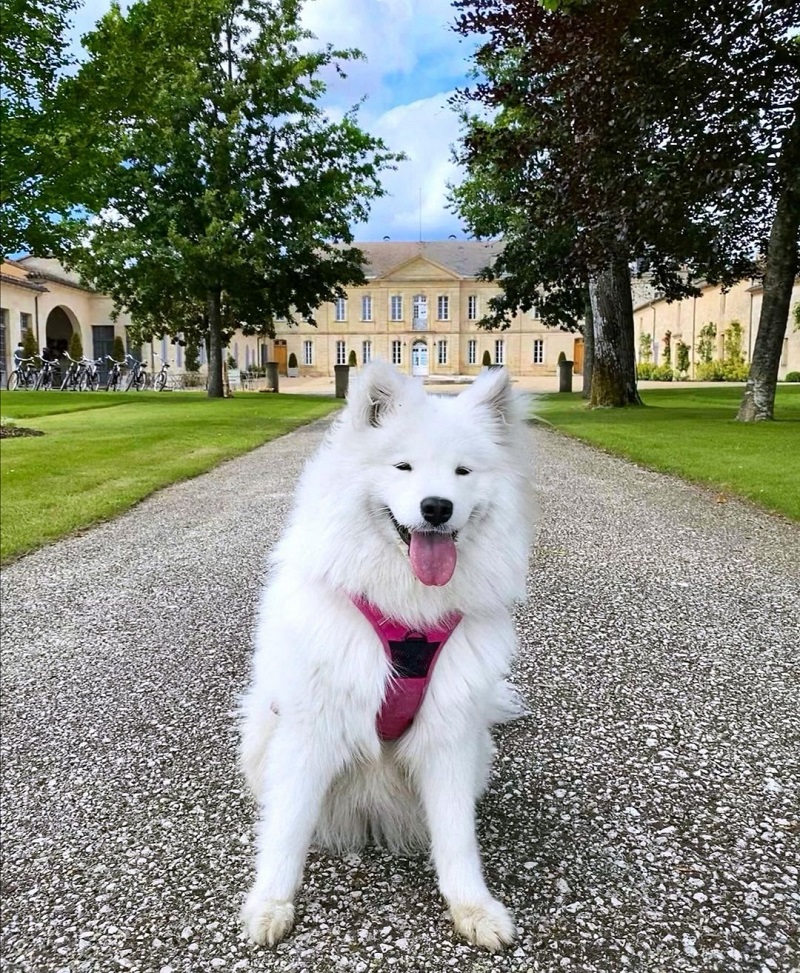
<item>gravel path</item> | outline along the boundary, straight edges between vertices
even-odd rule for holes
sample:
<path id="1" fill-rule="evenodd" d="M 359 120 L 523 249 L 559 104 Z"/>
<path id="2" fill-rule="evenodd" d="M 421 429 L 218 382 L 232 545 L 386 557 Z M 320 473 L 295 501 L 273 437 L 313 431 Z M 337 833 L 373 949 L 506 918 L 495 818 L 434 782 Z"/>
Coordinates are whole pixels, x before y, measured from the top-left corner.
<path id="1" fill-rule="evenodd" d="M 249 627 L 265 550 L 279 529 L 296 473 L 325 428 L 322 422 L 275 441 L 196 480 L 166 490 L 117 520 L 10 565 L 2 574 L 3 718 L 3 959 L 8 973 L 202 973 L 209 971 L 457 970 L 764 973 L 799 970 L 800 752 L 800 528 L 631 465 L 537 428 L 543 527 L 531 565 L 529 603 L 517 615 L 523 650 L 517 674 L 533 715 L 498 732 L 499 755 L 490 793 L 481 805 L 482 840 L 490 885 L 514 911 L 522 933 L 516 947 L 494 958 L 454 940 L 427 862 L 370 852 L 343 861 L 313 853 L 301 893 L 296 933 L 273 953 L 245 942 L 235 917 L 251 876 L 252 804 L 234 768 L 233 700 L 245 677 Z"/>

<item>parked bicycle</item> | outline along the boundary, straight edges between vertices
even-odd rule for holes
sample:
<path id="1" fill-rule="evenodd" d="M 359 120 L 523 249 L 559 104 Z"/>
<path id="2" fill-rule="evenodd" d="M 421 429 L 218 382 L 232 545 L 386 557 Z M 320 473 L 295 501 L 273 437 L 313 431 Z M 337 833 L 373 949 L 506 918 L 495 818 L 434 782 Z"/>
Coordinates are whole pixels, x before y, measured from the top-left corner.
<path id="1" fill-rule="evenodd" d="M 81 388 L 91 391 L 98 390 L 100 382 L 99 367 L 102 363 L 102 358 L 94 359 L 83 358 L 80 363 L 84 368 L 82 379 Z"/>
<path id="2" fill-rule="evenodd" d="M 83 388 L 81 384 L 85 376 L 85 367 L 82 362 L 71 358 L 69 354 L 65 351 L 64 356 L 69 363 L 63 378 L 60 388 L 61 390 L 79 391 Z"/>
<path id="3" fill-rule="evenodd" d="M 146 366 L 144 362 L 138 360 L 128 353 L 125 360 L 130 370 L 126 386 L 125 385 L 126 392 L 132 388 L 139 392 L 147 386 L 148 377 L 146 373 Z"/>
<path id="4" fill-rule="evenodd" d="M 56 360 L 44 358 L 42 355 L 38 355 L 42 363 L 37 376 L 35 389 L 44 391 L 51 390 L 57 381 L 60 370 L 60 366 Z"/>
<path id="5" fill-rule="evenodd" d="M 156 355 L 162 362 L 161 368 L 158 374 L 154 376 L 153 385 L 155 391 L 160 392 L 166 389 L 168 385 L 172 389 L 172 377 L 169 373 L 170 363 L 160 355 Z"/>
<path id="6" fill-rule="evenodd" d="M 35 366 L 33 357 L 24 359 L 15 359 L 19 366 L 9 374 L 6 386 L 9 391 L 16 389 L 26 389 L 31 390 L 35 388 L 38 374 L 38 370 Z"/>
<path id="7" fill-rule="evenodd" d="M 122 374 L 121 369 L 126 364 L 125 360 L 117 361 L 107 354 L 105 357 L 110 364 L 106 385 L 106 391 L 119 391 L 122 383 Z"/>

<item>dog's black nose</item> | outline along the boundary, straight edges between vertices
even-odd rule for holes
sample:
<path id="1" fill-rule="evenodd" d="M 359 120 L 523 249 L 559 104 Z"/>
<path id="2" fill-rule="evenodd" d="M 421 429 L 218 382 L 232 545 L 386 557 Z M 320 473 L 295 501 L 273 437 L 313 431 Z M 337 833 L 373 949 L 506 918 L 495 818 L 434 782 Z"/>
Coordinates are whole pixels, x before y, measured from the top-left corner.
<path id="1" fill-rule="evenodd" d="M 450 500 L 439 497 L 427 497 L 421 501 L 420 505 L 422 514 L 425 520 L 433 526 L 437 526 L 446 523 L 452 515 L 453 511 L 453 504 Z"/>

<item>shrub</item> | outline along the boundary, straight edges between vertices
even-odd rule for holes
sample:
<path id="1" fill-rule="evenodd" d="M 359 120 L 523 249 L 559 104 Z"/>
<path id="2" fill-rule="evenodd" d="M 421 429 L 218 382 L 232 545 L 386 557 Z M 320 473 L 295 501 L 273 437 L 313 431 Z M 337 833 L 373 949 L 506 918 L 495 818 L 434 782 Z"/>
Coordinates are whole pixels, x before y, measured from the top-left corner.
<path id="1" fill-rule="evenodd" d="M 113 342 L 111 356 L 113 359 L 119 362 L 124 360 L 126 352 L 124 342 L 120 335 L 115 335 Z"/>
<path id="2" fill-rule="evenodd" d="M 689 355 L 690 349 L 688 345 L 682 341 L 678 341 L 676 348 L 676 370 L 678 379 L 683 378 L 689 373 L 690 363 Z"/>
<path id="3" fill-rule="evenodd" d="M 488 350 L 485 350 L 482 357 L 482 364 L 484 367 L 492 365 L 490 354 Z M 558 360 L 561 361 L 561 355 Z"/>
<path id="4" fill-rule="evenodd" d="M 40 350 L 38 346 L 35 333 L 30 329 L 26 329 L 22 332 L 21 339 L 25 358 L 30 358 L 38 354 Z"/>
<path id="5" fill-rule="evenodd" d="M 79 331 L 74 330 L 70 339 L 68 349 L 68 353 L 72 359 L 79 360 L 83 357 L 83 348 L 81 336 Z"/>
<path id="6" fill-rule="evenodd" d="M 672 331 L 666 331 L 664 335 L 663 344 L 663 357 L 665 365 L 669 365 L 671 371 L 672 358 L 671 343 L 672 335 Z"/>
<path id="7" fill-rule="evenodd" d="M 640 355 L 642 364 L 650 364 L 652 360 L 652 355 L 653 351 L 652 344 L 652 336 L 648 333 L 640 333 L 639 338 L 639 343 Z"/>
<path id="8" fill-rule="evenodd" d="M 203 377 L 198 371 L 194 371 L 190 372 L 185 372 L 182 378 L 182 384 L 184 388 L 198 388 L 202 386 L 204 381 Z"/>
<path id="9" fill-rule="evenodd" d="M 724 381 L 725 377 L 723 364 L 718 361 L 702 361 L 697 365 L 696 374 L 696 378 L 701 381 Z"/>
<path id="10" fill-rule="evenodd" d="M 637 367 L 637 374 L 638 380 L 642 381 L 651 380 L 656 367 L 649 361 L 641 361 Z"/>
<path id="11" fill-rule="evenodd" d="M 295 352 L 290 352 L 288 359 L 288 367 L 293 369 L 298 368 L 298 362 Z"/>
<path id="12" fill-rule="evenodd" d="M 800 383 L 800 371 L 791 371 L 786 374 L 784 380 L 785 382 Z"/>
<path id="13" fill-rule="evenodd" d="M 187 342 L 185 355 L 184 366 L 186 372 L 195 372 L 199 371 L 200 364 L 199 361 L 199 353 L 197 345 L 192 342 Z"/>
<path id="14" fill-rule="evenodd" d="M 348 363 L 349 367 L 357 367 L 357 356 L 355 350 L 351 350 L 348 357 Z"/>
<path id="15" fill-rule="evenodd" d="M 229 353 L 227 357 L 227 364 L 228 368 L 233 370 L 237 369 L 238 365 L 237 361 L 233 355 Z"/>
<path id="16" fill-rule="evenodd" d="M 749 373 L 749 365 L 745 362 L 732 362 L 727 360 L 722 362 L 723 380 L 728 381 L 742 382 L 747 380 Z"/>
<path id="17" fill-rule="evenodd" d="M 656 381 L 673 381 L 673 370 L 671 365 L 668 362 L 654 368 L 652 379 Z"/>
<path id="18" fill-rule="evenodd" d="M 557 361 L 559 365 L 568 360 L 564 351 L 561 351 L 558 356 Z"/>
<path id="19" fill-rule="evenodd" d="M 696 346 L 697 355 L 701 364 L 708 364 L 712 361 L 715 349 L 716 327 L 712 321 L 700 328 L 700 336 Z"/>

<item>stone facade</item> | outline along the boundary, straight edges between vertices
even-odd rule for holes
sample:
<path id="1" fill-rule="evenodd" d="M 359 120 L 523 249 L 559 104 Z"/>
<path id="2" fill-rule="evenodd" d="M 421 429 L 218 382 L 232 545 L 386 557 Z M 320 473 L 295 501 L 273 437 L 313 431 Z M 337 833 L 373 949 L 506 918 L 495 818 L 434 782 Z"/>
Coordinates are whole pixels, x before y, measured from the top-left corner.
<path id="1" fill-rule="evenodd" d="M 764 289 L 759 281 L 742 280 L 726 292 L 718 285 L 703 285 L 699 297 L 668 303 L 662 298 L 651 296 L 634 305 L 634 319 L 637 349 L 641 361 L 641 335 L 649 335 L 653 343 L 653 364 L 662 363 L 665 334 L 670 331 L 673 352 L 680 340 L 690 347 L 690 378 L 694 378 L 697 361 L 697 345 L 701 328 L 710 322 L 716 326 L 716 357 L 722 359 L 724 334 L 735 320 L 742 326 L 742 349 L 746 361 L 750 361 L 757 331 Z M 779 374 L 782 379 L 789 371 L 800 371 L 800 333 L 790 322 L 783 345 Z M 800 280 L 794 283 L 791 307 L 800 302 Z"/>
<path id="2" fill-rule="evenodd" d="M 487 332 L 477 326 L 498 286 L 478 279 L 478 274 L 498 253 L 501 244 L 469 241 L 443 241 L 426 243 L 357 243 L 366 255 L 367 283 L 347 290 L 345 301 L 323 305 L 316 316 L 316 327 L 304 322 L 294 325 L 279 323 L 270 354 L 283 365 L 294 353 L 301 374 L 332 376 L 335 364 L 347 364 L 353 351 L 359 366 L 374 357 L 390 361 L 409 374 L 437 376 L 476 375 L 487 353 L 491 362 L 505 364 L 515 376 L 555 375 L 560 351 L 573 360 L 577 336 L 543 327 L 534 310 L 517 316 L 506 331 Z"/>
<path id="3" fill-rule="evenodd" d="M 424 243 L 384 242 L 357 244 L 365 252 L 367 283 L 347 289 L 345 301 L 322 305 L 316 316 L 316 324 L 278 322 L 275 339 L 235 333 L 227 350 L 241 370 L 278 360 L 280 373 L 286 374 L 291 355 L 296 357 L 299 375 L 333 376 L 336 363 L 347 364 L 353 352 L 359 365 L 374 357 L 395 362 L 405 373 L 444 378 L 477 374 L 487 354 L 491 363 L 504 363 L 515 376 L 555 376 L 559 354 L 563 352 L 581 372 L 583 342 L 579 335 L 545 328 L 535 310 L 515 317 L 507 331 L 486 332 L 477 326 L 498 286 L 478 279 L 479 271 L 494 259 L 501 244 L 450 240 Z M 88 288 L 54 259 L 31 258 L 3 262 L 0 299 L 2 383 L 13 366 L 12 357 L 24 327 L 32 328 L 40 344 L 64 351 L 74 330 L 80 332 L 85 354 L 97 358 L 110 353 L 115 335 L 121 336 L 131 352 L 144 359 L 152 373 L 159 370 L 162 357 L 168 359 L 175 374 L 184 372 L 184 349 L 159 337 L 140 348 L 128 347 L 126 333 L 129 318 L 123 313 L 113 320 L 111 299 Z M 742 324 L 744 357 L 749 360 L 757 328 L 763 291 L 757 282 L 741 281 L 725 294 L 718 286 L 704 286 L 700 297 L 669 304 L 643 285 L 634 285 L 634 321 L 637 338 L 646 333 L 653 339 L 653 362 L 660 363 L 666 331 L 671 332 L 673 350 L 681 340 L 690 346 L 693 378 L 699 329 L 710 321 L 716 325 L 719 358 L 726 329 L 734 320 Z M 788 327 L 779 374 L 800 370 L 800 332 Z M 800 281 L 795 287 L 792 304 L 800 302 Z M 205 349 L 200 349 L 202 371 L 205 365 Z"/>

